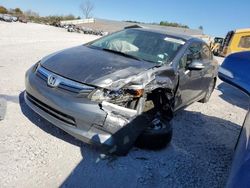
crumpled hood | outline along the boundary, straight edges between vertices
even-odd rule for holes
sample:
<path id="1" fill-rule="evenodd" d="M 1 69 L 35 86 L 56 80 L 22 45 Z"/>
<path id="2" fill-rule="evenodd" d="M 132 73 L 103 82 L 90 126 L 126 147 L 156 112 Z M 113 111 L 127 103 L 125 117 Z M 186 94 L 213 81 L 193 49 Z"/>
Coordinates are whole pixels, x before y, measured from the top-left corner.
<path id="1" fill-rule="evenodd" d="M 99 86 L 106 82 L 115 81 L 119 79 L 124 79 L 130 76 L 136 75 L 150 68 L 155 66 L 155 64 L 124 57 L 120 55 L 96 49 L 90 48 L 86 46 L 82 45 L 61 51 L 50 55 L 41 60 L 41 64 L 43 67 L 54 73 L 75 81 Z"/>

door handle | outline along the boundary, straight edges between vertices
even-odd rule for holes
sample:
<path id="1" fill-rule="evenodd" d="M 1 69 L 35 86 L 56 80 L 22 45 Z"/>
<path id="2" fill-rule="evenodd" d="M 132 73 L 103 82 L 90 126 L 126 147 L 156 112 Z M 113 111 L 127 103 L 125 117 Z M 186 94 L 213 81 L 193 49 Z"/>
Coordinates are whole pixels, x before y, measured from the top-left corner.
<path id="1" fill-rule="evenodd" d="M 187 70 L 183 73 L 186 75 L 190 73 L 190 70 Z"/>

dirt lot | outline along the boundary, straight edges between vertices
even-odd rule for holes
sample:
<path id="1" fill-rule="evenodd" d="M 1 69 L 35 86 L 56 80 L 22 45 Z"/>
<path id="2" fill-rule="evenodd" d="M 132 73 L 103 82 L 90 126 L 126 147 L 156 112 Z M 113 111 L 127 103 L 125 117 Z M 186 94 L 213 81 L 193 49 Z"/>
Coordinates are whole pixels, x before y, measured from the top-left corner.
<path id="1" fill-rule="evenodd" d="M 205 104 L 196 103 L 177 113 L 174 119 L 174 133 L 173 140 L 170 146 L 160 151 L 146 151 L 135 148 L 125 157 L 103 159 L 98 150 L 79 141 L 55 127 L 37 115 L 28 108 L 23 101 L 24 81 L 24 74 L 27 69 L 45 55 L 61 49 L 81 44 L 96 38 L 95 36 L 72 33 L 68 33 L 63 29 L 42 25 L 34 24 L 8 23 L 0 22 L 0 97 L 5 98 L 8 106 L 5 120 L 0 121 L 0 187 L 93 187 L 167 187 L 223 187 L 227 178 L 237 137 L 247 109 L 247 98 L 238 91 L 219 81 L 209 103 Z"/>

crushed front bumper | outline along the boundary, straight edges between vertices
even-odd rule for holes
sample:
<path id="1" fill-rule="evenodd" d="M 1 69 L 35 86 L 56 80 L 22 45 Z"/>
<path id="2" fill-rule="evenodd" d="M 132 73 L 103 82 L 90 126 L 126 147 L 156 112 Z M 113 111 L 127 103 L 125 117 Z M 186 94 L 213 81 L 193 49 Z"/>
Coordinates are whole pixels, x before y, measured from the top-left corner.
<path id="1" fill-rule="evenodd" d="M 50 122 L 78 139 L 83 141 L 87 143 L 104 146 L 104 148 L 110 149 L 114 144 L 114 140 L 111 132 L 106 131 L 104 124 L 107 117 L 107 112 L 103 111 L 97 103 L 93 102 L 86 98 L 81 98 L 55 88 L 48 87 L 46 82 L 40 78 L 39 78 L 31 69 L 27 71 L 25 78 L 26 91 L 25 92 L 25 101 L 27 105 L 37 113 Z"/>
<path id="2" fill-rule="evenodd" d="M 37 113 L 50 122 L 78 139 L 90 144 L 96 144 L 109 153 L 120 155 L 126 155 L 127 153 L 133 145 L 139 135 L 145 130 L 148 125 L 147 118 L 145 118 L 145 114 L 138 115 L 137 111 L 103 101 L 101 104 L 90 100 L 87 96 L 80 96 L 75 93 L 65 91 L 57 87 L 49 87 L 47 84 L 47 79 L 41 78 L 31 68 L 26 72 L 25 79 L 26 90 L 25 93 L 25 101 L 27 105 Z"/>

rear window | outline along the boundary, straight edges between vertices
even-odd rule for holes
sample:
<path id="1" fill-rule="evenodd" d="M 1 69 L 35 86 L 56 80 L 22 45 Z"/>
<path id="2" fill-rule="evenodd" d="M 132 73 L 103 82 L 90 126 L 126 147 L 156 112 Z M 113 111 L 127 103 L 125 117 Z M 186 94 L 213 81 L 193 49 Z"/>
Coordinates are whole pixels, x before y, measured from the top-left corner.
<path id="1" fill-rule="evenodd" d="M 250 48 L 250 34 L 249 36 L 245 36 L 241 37 L 238 47 L 243 48 Z"/>

